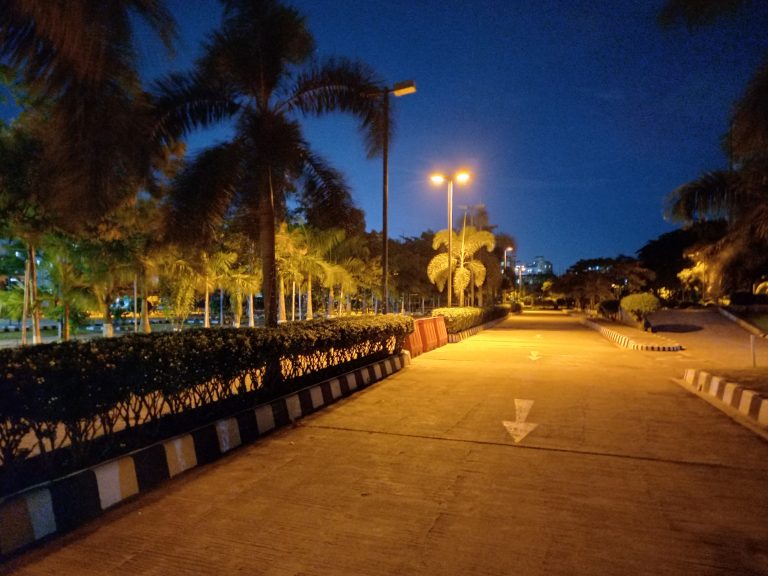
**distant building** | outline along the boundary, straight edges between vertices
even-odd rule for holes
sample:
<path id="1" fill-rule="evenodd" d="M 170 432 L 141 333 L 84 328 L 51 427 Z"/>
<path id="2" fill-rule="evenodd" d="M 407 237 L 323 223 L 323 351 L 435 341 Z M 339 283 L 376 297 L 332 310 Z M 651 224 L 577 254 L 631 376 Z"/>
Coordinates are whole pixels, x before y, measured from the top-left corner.
<path id="1" fill-rule="evenodd" d="M 553 266 L 551 262 L 547 260 L 545 260 L 543 256 L 536 256 L 533 261 L 529 268 L 529 274 L 534 274 L 539 275 L 544 274 L 548 275 L 553 273 Z"/>
<path id="2" fill-rule="evenodd" d="M 514 269 L 518 287 L 526 286 L 528 290 L 540 287 L 546 278 L 553 275 L 553 264 L 542 256 L 536 256 L 530 264 L 519 263 L 515 264 Z"/>

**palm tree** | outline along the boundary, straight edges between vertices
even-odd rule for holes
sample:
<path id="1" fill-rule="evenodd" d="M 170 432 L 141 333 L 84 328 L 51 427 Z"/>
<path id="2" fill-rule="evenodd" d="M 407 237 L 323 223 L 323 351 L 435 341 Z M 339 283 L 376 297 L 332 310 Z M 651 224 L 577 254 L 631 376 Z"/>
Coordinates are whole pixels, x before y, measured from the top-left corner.
<path id="1" fill-rule="evenodd" d="M 150 138 L 154 122 L 149 100 L 142 91 L 136 69 L 132 17 L 138 16 L 156 30 L 169 47 L 174 37 L 174 23 L 162 0 L 69 0 L 63 3 L 44 0 L 1 0 L 0 5 L 0 57 L 19 73 L 29 92 L 30 108 L 44 112 L 36 115 L 35 130 L 43 145 L 46 159 L 48 186 L 40 191 L 59 218 L 59 224 L 70 229 L 81 229 L 132 198 L 140 185 L 153 182 L 151 161 L 156 152 L 156 142 Z"/>
<path id="2" fill-rule="evenodd" d="M 59 234 L 51 234 L 46 237 L 43 247 L 44 258 L 42 265 L 46 270 L 52 283 L 54 301 L 61 313 L 62 327 L 61 338 L 65 341 L 70 340 L 71 330 L 71 317 L 74 310 L 80 312 L 98 307 L 99 304 L 83 272 L 81 260 L 82 256 L 74 239 L 68 236 Z"/>
<path id="3" fill-rule="evenodd" d="M 481 261 L 472 259 L 473 255 L 483 248 L 490 252 L 494 247 L 494 237 L 491 232 L 484 230 L 478 230 L 472 226 L 463 226 L 460 233 L 453 232 L 452 245 L 453 275 L 452 284 L 454 292 L 459 297 L 459 306 L 464 306 L 464 294 L 471 281 L 477 287 L 481 287 L 485 280 L 486 270 Z M 427 273 L 431 281 L 442 291 L 443 287 L 447 282 L 449 266 L 448 253 L 437 254 L 428 264 Z M 448 229 L 436 233 L 433 242 L 433 250 L 448 245 Z"/>
<path id="4" fill-rule="evenodd" d="M 37 250 L 46 231 L 51 228 L 51 209 L 44 200 L 43 193 L 48 183 L 44 174 L 45 158 L 40 141 L 31 134 L 28 122 L 29 118 L 25 115 L 9 126 L 0 123 L 0 214 L 3 223 L 2 228 L 5 235 L 22 241 L 26 252 L 23 308 L 22 315 L 22 343 L 26 344 L 26 328 L 28 313 L 32 312 L 33 343 L 41 343 L 40 322 L 40 311 L 37 286 Z"/>
<path id="5" fill-rule="evenodd" d="M 760 257 L 768 248 L 768 122 L 768 60 L 758 70 L 752 79 L 743 97 L 736 103 L 725 142 L 730 164 L 730 170 L 710 172 L 672 191 L 669 199 L 668 214 L 671 218 L 689 224 L 696 221 L 728 219 L 729 231 L 722 241 L 712 244 L 707 252 L 718 262 L 716 268 L 736 270 L 735 261 L 749 260 L 748 255 Z M 737 11 L 745 4 L 744 0 L 668 0 L 660 16 L 663 23 L 670 25 L 681 19 L 691 28 L 709 24 L 725 13 Z"/>
<path id="6" fill-rule="evenodd" d="M 327 259 L 332 250 L 343 241 L 345 234 L 342 229 L 336 228 L 321 230 L 303 226 L 299 228 L 301 235 L 301 243 L 307 247 L 307 252 L 300 258 L 300 269 L 306 280 L 306 319 L 313 319 L 314 314 L 313 305 L 313 282 L 317 280 L 323 283 L 332 265 Z"/>
<path id="7" fill-rule="evenodd" d="M 380 147 L 382 122 L 380 98 L 369 97 L 380 84 L 369 69 L 361 64 L 345 60 L 330 61 L 321 65 L 309 64 L 315 44 L 304 19 L 297 11 L 274 0 L 222 0 L 224 11 L 222 27 L 206 42 L 204 55 L 188 75 L 172 75 L 157 85 L 161 136 L 175 137 L 224 120 L 234 120 L 235 135 L 229 140 L 201 153 L 179 180 L 176 217 L 197 235 L 207 233 L 221 223 L 234 206 L 240 206 L 257 221 L 264 282 L 265 321 L 268 326 L 277 325 L 275 290 L 276 286 L 275 237 L 276 217 L 283 216 L 285 196 L 303 179 L 305 187 L 332 198 L 345 189 L 343 178 L 312 151 L 303 137 L 296 114 L 322 115 L 334 111 L 350 113 L 360 119 L 360 129 L 366 133 L 369 154 Z"/>

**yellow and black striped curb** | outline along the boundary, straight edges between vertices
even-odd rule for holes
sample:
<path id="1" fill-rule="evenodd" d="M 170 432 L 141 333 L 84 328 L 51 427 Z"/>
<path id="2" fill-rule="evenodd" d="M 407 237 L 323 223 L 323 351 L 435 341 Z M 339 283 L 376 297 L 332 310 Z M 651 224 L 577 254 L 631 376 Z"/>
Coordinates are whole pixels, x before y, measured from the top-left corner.
<path id="1" fill-rule="evenodd" d="M 580 319 L 581 323 L 590 328 L 597 331 L 603 336 L 623 347 L 634 350 L 647 351 L 680 351 L 684 349 L 683 346 L 659 336 L 660 344 L 638 343 L 630 337 L 599 324 L 586 319 Z"/>
<path id="2" fill-rule="evenodd" d="M 409 364 L 410 354 L 402 353 L 309 387 L 186 433 L 64 477 L 25 490 L 0 500 L 0 558 L 29 546 L 45 538 L 71 530 L 95 518 L 108 509 L 136 495 L 147 491 L 188 470 L 214 461 L 235 448 L 250 443 L 280 427 L 285 426 L 393 374 Z"/>
<path id="3" fill-rule="evenodd" d="M 685 385 L 700 393 L 708 396 L 719 403 L 735 410 L 745 417 L 759 426 L 768 429 L 768 398 L 763 397 L 760 393 L 733 382 L 728 382 L 723 378 L 698 369 L 685 369 L 683 381 Z"/>

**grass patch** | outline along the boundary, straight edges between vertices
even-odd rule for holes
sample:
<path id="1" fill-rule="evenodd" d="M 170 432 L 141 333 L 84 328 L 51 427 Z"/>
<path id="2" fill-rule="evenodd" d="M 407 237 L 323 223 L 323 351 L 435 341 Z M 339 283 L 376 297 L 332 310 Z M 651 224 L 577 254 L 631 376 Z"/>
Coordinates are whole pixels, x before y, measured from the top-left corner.
<path id="1" fill-rule="evenodd" d="M 765 333 L 768 333 L 768 313 L 756 313 L 747 315 L 745 319 L 751 323 L 756 326 Z"/>

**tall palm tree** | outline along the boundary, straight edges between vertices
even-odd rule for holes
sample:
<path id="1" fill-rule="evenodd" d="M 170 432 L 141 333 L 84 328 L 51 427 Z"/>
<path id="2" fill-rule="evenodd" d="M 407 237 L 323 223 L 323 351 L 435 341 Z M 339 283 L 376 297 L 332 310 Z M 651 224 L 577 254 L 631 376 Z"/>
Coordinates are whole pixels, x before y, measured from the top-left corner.
<path id="1" fill-rule="evenodd" d="M 366 134 L 369 154 L 373 154 L 380 147 L 382 126 L 381 98 L 370 97 L 380 84 L 370 70 L 362 64 L 344 60 L 333 60 L 321 65 L 311 63 L 314 42 L 304 19 L 297 11 L 274 0 L 221 0 L 224 6 L 223 22 L 220 29 L 207 40 L 204 55 L 187 75 L 171 75 L 157 85 L 161 136 L 175 137 L 224 120 L 233 120 L 235 131 L 233 138 L 201 153 L 179 180 L 177 216 L 191 232 L 200 235 L 221 223 L 234 206 L 240 206 L 257 221 L 264 282 L 265 322 L 269 327 L 277 324 L 275 297 L 276 280 L 275 247 L 276 218 L 282 216 L 286 194 L 295 189 L 297 181 L 304 180 L 304 186 L 330 197 L 337 197 L 346 187 L 341 176 L 312 151 L 303 136 L 297 115 L 321 115 L 334 111 L 349 113 L 359 118 L 361 130 Z"/>
<path id="2" fill-rule="evenodd" d="M 464 226 L 460 233 L 453 232 L 452 245 L 453 275 L 452 282 L 453 290 L 459 299 L 459 306 L 464 306 L 464 292 L 472 281 L 476 287 L 481 287 L 485 280 L 486 269 L 481 261 L 472 259 L 473 255 L 484 248 L 489 252 L 493 250 L 495 244 L 493 234 L 485 230 L 478 230 L 472 226 Z M 449 267 L 448 253 L 437 254 L 428 265 L 427 273 L 431 281 L 438 286 L 439 291 L 447 282 Z M 433 250 L 448 245 L 448 229 L 436 233 L 433 242 Z"/>
<path id="3" fill-rule="evenodd" d="M 320 230 L 304 226 L 299 229 L 302 236 L 301 243 L 307 246 L 307 252 L 301 257 L 300 268 L 306 279 L 306 319 L 312 319 L 314 315 L 313 304 L 313 281 L 318 280 L 323 282 L 328 274 L 331 264 L 327 259 L 332 250 L 343 241 L 345 234 L 342 229 L 335 228 Z"/>

